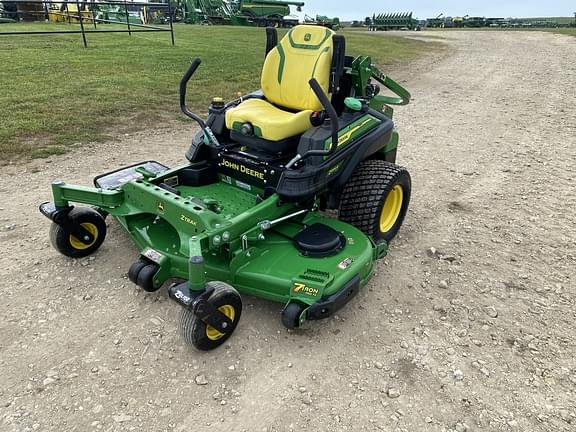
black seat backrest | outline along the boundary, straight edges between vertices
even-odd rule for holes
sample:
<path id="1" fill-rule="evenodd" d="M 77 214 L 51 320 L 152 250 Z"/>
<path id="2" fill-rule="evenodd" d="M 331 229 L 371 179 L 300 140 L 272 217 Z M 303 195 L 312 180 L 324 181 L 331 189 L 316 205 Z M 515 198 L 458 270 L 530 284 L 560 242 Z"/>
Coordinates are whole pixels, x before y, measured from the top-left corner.
<path id="1" fill-rule="evenodd" d="M 345 58 L 345 52 L 346 46 L 345 41 L 345 37 L 341 35 L 333 35 L 333 52 L 331 69 L 330 84 L 330 93 L 334 94 L 338 92 L 340 87 L 340 82 L 344 72 Z"/>
<path id="2" fill-rule="evenodd" d="M 276 28 L 272 27 L 267 27 L 266 30 L 266 45 L 265 58 L 271 50 L 277 46 L 278 42 L 278 36 Z"/>

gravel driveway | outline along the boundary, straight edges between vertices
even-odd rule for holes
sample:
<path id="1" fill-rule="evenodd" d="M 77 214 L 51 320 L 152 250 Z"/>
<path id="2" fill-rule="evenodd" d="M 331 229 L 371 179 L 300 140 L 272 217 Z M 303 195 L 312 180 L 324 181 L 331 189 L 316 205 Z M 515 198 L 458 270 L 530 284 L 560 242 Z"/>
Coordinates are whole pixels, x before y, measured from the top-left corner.
<path id="1" fill-rule="evenodd" d="M 413 201 L 407 221 L 389 256 L 378 264 L 376 275 L 358 297 L 335 317 L 295 333 L 284 330 L 279 319 L 280 305 L 246 297 L 241 325 L 222 349 L 208 353 L 194 352 L 176 335 L 176 307 L 163 292 L 146 295 L 127 280 L 126 271 L 138 253 L 116 223 L 109 220 L 108 240 L 94 257 L 74 262 L 59 255 L 48 245 L 48 223 L 36 210 L 37 203 L 50 199 L 49 182 L 56 178 L 88 185 L 95 174 L 139 160 L 153 159 L 172 164 L 181 161 L 191 133 L 184 127 L 125 136 L 118 142 L 84 146 L 64 156 L 4 167 L 0 174 L 0 274 L 4 282 L 0 288 L 0 430 L 5 431 L 315 431 L 576 431 L 576 280 L 576 38 L 537 32 L 461 32 L 434 32 L 454 49 L 450 57 L 420 60 L 404 71 L 404 82 L 414 95 L 413 104 L 397 109 L 397 124 L 402 139 L 398 159 L 413 175 Z"/>

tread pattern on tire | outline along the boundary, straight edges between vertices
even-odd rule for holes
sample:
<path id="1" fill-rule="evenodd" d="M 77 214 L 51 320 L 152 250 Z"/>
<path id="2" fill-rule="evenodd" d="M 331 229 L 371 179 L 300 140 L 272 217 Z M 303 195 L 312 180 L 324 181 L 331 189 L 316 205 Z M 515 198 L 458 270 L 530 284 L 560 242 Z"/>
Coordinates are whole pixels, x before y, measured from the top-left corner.
<path id="1" fill-rule="evenodd" d="M 189 345 L 195 346 L 195 338 L 193 329 L 196 317 L 189 309 L 185 308 L 181 308 L 179 315 L 178 322 L 178 329 L 181 336 L 185 341 Z"/>
<path id="2" fill-rule="evenodd" d="M 382 206 L 382 195 L 403 176 L 409 175 L 406 169 L 397 165 L 381 160 L 367 160 L 360 163 L 352 176 L 346 184 L 341 195 L 339 214 L 339 219 L 356 227 L 366 234 L 377 240 L 382 237 L 376 223 L 379 219 Z M 409 200 L 410 192 L 409 190 L 405 192 L 405 198 Z M 402 213 L 399 217 L 400 223 L 404 216 Z M 390 231 L 397 231 L 397 228 Z"/>
<path id="3" fill-rule="evenodd" d="M 240 319 L 242 310 L 242 304 L 240 300 L 239 305 L 236 305 L 235 312 L 234 324 L 231 332 L 216 341 L 209 341 L 206 337 L 206 325 L 195 316 L 189 309 L 181 308 L 178 321 L 178 329 L 181 336 L 187 343 L 201 350 L 207 350 L 215 348 L 223 344 L 233 333 Z M 210 301 L 217 301 L 222 297 L 228 294 L 232 294 L 240 299 L 239 293 L 233 287 L 226 283 L 218 281 L 212 281 L 207 284 L 215 288 L 214 292 L 210 298 Z"/>

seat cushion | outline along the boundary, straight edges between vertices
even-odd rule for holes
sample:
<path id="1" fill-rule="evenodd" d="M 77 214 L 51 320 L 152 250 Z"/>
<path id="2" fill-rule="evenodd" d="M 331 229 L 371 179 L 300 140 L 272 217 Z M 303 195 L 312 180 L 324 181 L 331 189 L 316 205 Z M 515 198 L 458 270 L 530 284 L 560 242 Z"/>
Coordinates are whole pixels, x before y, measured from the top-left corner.
<path id="1" fill-rule="evenodd" d="M 255 136 L 271 141 L 278 141 L 301 134 L 312 127 L 310 117 L 313 111 L 307 110 L 296 113 L 281 110 L 267 101 L 260 99 L 248 99 L 236 107 L 228 110 L 226 113 L 226 127 L 231 130 L 240 131 L 243 124 L 248 122 L 252 124 Z"/>
<path id="2" fill-rule="evenodd" d="M 279 106 L 299 111 L 306 110 L 320 111 L 324 109 L 309 85 L 309 80 L 314 77 L 326 94 L 329 90 L 330 71 L 333 53 L 333 37 L 335 33 L 331 30 L 321 26 L 307 25 L 300 25 L 291 29 L 275 48 L 270 51 L 266 57 L 261 76 L 261 87 L 266 99 Z"/>

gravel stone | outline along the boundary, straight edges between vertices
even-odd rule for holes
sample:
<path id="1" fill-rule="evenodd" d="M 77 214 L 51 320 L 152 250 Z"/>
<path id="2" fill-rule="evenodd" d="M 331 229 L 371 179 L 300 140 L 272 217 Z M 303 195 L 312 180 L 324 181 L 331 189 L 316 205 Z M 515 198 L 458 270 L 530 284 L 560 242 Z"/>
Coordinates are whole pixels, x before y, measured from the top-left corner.
<path id="1" fill-rule="evenodd" d="M 205 375 L 204 374 L 200 374 L 195 377 L 195 383 L 200 386 L 203 386 L 208 384 L 208 382 Z"/>
<path id="2" fill-rule="evenodd" d="M 56 380 L 54 378 L 48 377 L 43 380 L 43 385 L 46 386 L 47 386 L 56 382 Z"/>
<path id="3" fill-rule="evenodd" d="M 459 369 L 455 369 L 453 373 L 453 376 L 456 381 L 462 381 L 464 378 L 464 373 Z"/>
<path id="4" fill-rule="evenodd" d="M 113 416 L 113 420 L 118 423 L 122 423 L 127 422 L 132 420 L 132 416 L 124 414 L 119 414 L 121 415 L 117 415 Z"/>
<path id="5" fill-rule="evenodd" d="M 490 317 L 493 318 L 497 318 L 498 316 L 498 312 L 494 307 L 490 306 L 491 307 L 487 307 L 484 309 L 486 314 Z"/>

